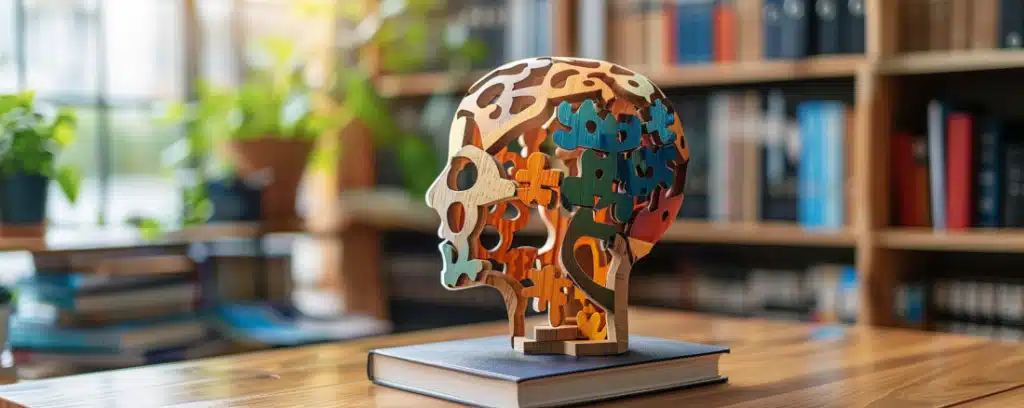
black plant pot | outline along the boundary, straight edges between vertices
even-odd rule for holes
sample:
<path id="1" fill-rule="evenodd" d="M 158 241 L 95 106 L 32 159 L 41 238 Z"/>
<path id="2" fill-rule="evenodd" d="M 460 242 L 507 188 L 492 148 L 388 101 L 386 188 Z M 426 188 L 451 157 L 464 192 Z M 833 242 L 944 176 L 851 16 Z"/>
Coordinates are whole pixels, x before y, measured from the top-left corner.
<path id="1" fill-rule="evenodd" d="M 261 190 L 250 186 L 239 177 L 232 177 L 219 180 L 208 181 L 206 185 L 208 197 L 213 205 L 214 210 L 210 222 L 255 221 L 261 220 L 262 214 L 262 207 Z"/>
<path id="2" fill-rule="evenodd" d="M 11 226 L 26 225 L 41 225 L 45 219 L 47 205 L 49 178 L 41 175 L 17 173 L 12 175 L 7 175 L 0 177 L 0 223 Z"/>

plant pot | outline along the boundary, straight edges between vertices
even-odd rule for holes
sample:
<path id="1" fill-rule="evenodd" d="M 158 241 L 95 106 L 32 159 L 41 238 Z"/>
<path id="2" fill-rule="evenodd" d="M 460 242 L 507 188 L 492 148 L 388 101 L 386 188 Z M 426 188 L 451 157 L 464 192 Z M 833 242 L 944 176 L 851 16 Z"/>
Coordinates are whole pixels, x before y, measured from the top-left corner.
<path id="1" fill-rule="evenodd" d="M 242 178 L 266 178 L 267 182 L 262 192 L 262 219 L 269 221 L 287 221 L 297 218 L 296 207 L 296 195 L 313 145 L 312 141 L 265 137 L 256 139 L 234 140 L 227 143 L 228 154 Z"/>
<path id="2" fill-rule="evenodd" d="M 17 173 L 0 177 L 0 236 L 43 236 L 48 196 L 49 178 L 41 175 Z"/>
<path id="3" fill-rule="evenodd" d="M 257 221 L 261 220 L 262 196 L 262 190 L 250 186 L 238 177 L 232 177 L 219 180 L 213 180 L 206 183 L 207 195 L 213 206 L 213 214 L 209 222 L 232 222 Z"/>

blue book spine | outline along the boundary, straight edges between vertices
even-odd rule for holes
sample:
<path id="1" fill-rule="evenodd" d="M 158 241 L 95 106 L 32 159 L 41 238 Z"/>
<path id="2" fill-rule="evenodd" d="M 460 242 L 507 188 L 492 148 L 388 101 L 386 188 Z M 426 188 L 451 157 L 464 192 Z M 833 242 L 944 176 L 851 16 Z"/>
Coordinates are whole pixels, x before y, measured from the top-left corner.
<path id="1" fill-rule="evenodd" d="M 823 156 L 827 158 L 825 163 L 827 167 L 824 176 L 825 206 L 828 215 L 824 224 L 828 228 L 842 228 L 844 221 L 843 217 L 844 213 L 845 169 L 843 146 L 845 127 L 844 106 L 839 102 L 830 102 L 825 105 L 824 115 L 827 119 Z"/>
<path id="2" fill-rule="evenodd" d="M 709 63 L 713 60 L 712 47 L 713 20 L 714 0 L 680 0 L 676 7 L 676 17 L 678 38 L 676 42 L 677 46 L 678 59 L 680 64 L 700 64 Z"/>
<path id="3" fill-rule="evenodd" d="M 762 14 L 763 28 L 763 52 L 765 59 L 775 59 L 781 57 L 781 44 L 782 10 L 783 0 L 763 0 Z"/>
<path id="4" fill-rule="evenodd" d="M 531 54 L 534 56 L 546 56 L 551 55 L 551 43 L 552 39 L 550 10 L 551 8 L 550 0 L 535 0 L 535 14 L 538 28 L 534 33 L 535 44 Z"/>
<path id="5" fill-rule="evenodd" d="M 815 184 L 813 176 L 816 171 L 816 165 L 814 144 L 816 131 L 817 104 L 813 102 L 805 102 L 798 105 L 797 110 L 800 144 L 800 159 L 801 165 L 798 170 L 798 222 L 805 227 L 811 227 L 815 226 L 814 196 Z"/>
<path id="6" fill-rule="evenodd" d="M 1002 210 L 1001 203 L 1003 181 L 1002 180 L 1002 153 L 1003 149 L 1001 124 L 996 118 L 986 118 L 982 124 L 979 140 L 977 184 L 978 188 L 976 209 L 977 213 L 978 226 L 992 228 L 1000 227 Z"/>

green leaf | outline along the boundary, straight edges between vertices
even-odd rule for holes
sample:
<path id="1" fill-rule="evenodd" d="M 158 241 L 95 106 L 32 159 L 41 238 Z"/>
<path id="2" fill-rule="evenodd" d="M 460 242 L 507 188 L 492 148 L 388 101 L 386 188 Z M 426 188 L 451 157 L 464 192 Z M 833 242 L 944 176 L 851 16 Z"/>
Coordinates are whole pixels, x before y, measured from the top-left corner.
<path id="1" fill-rule="evenodd" d="M 64 148 L 70 146 L 76 138 L 75 125 L 72 123 L 57 123 L 54 128 L 52 137 L 59 147 Z"/>
<path id="2" fill-rule="evenodd" d="M 77 200 L 80 186 L 81 178 L 79 170 L 77 168 L 69 166 L 62 166 L 56 170 L 55 178 L 63 193 L 70 203 L 75 203 Z"/>
<path id="3" fill-rule="evenodd" d="M 155 240 L 160 238 L 164 232 L 164 228 L 161 222 L 154 218 L 145 217 L 130 221 L 138 230 L 141 237 L 145 240 Z"/>

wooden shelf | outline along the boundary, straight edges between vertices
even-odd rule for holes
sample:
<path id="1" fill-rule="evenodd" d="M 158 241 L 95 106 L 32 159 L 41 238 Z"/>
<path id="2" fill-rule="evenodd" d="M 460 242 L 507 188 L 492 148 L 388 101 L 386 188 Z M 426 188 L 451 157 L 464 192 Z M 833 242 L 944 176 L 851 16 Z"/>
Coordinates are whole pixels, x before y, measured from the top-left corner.
<path id="1" fill-rule="evenodd" d="M 379 76 L 375 83 L 382 95 L 389 97 L 410 97 L 431 95 L 447 86 L 452 79 L 450 73 L 444 72 L 428 72 L 424 73 L 386 75 Z M 452 90 L 461 95 L 477 80 L 487 73 L 487 71 L 480 71 L 471 73 L 456 82 Z"/>
<path id="2" fill-rule="evenodd" d="M 994 70 L 1018 68 L 1024 68 L 1024 52 L 1011 50 L 973 50 L 969 51 L 927 52 L 908 53 L 882 60 L 879 64 L 878 68 L 881 73 L 892 75 L 906 75 Z"/>
<path id="3" fill-rule="evenodd" d="M 853 77 L 864 61 L 863 55 L 838 55 L 836 56 L 822 56 L 790 61 L 759 61 L 742 63 L 697 65 L 647 69 L 638 67 L 639 72 L 643 73 L 662 88 L 687 87 L 721 85 L 828 78 Z"/>
<path id="4" fill-rule="evenodd" d="M 719 244 L 752 245 L 804 246 L 815 247 L 853 247 L 857 244 L 854 234 L 847 230 L 829 231 L 818 231 L 806 229 L 798 225 L 786 223 L 756 223 L 744 224 L 720 223 L 701 221 L 677 220 L 664 235 L 662 242 L 712 243 Z"/>
<path id="5" fill-rule="evenodd" d="M 801 60 L 787 61 L 759 61 L 746 63 L 710 64 L 659 68 L 633 67 L 663 88 L 704 86 L 826 78 L 853 77 L 865 59 L 860 55 L 838 55 L 813 57 Z M 383 75 L 377 79 L 376 84 L 383 95 L 394 97 L 405 97 L 430 95 L 445 86 L 450 81 L 450 74 L 441 72 L 392 75 Z M 487 72 L 481 71 L 472 73 L 456 84 L 455 91 L 463 92 Z"/>
<path id="6" fill-rule="evenodd" d="M 930 229 L 916 228 L 895 228 L 879 232 L 879 238 L 882 246 L 893 249 L 944 251 L 987 252 L 998 253 L 1024 253 L 1024 230 L 992 229 L 975 229 L 963 231 L 935 231 Z"/>

